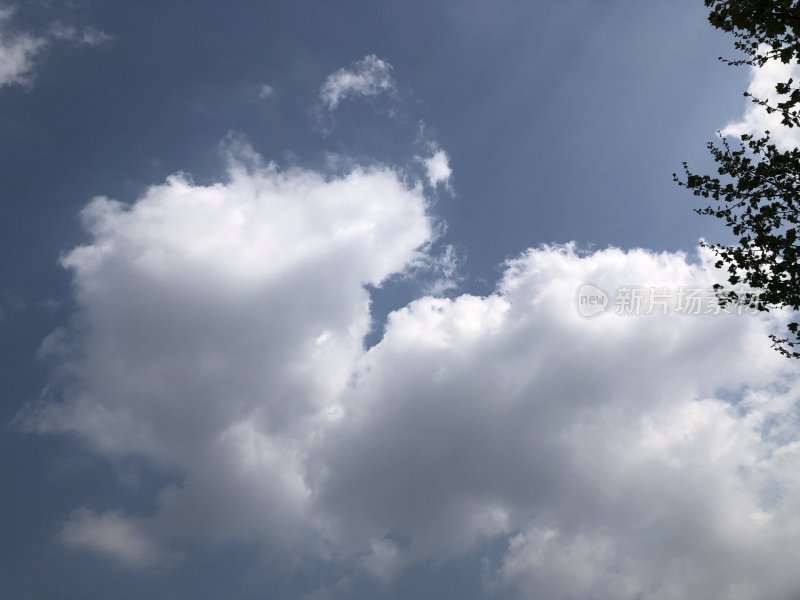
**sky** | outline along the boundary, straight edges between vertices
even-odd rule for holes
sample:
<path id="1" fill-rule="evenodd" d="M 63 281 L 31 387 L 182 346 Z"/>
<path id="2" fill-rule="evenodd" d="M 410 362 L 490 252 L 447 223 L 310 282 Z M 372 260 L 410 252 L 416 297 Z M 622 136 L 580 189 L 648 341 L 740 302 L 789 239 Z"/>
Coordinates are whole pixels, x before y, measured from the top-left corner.
<path id="1" fill-rule="evenodd" d="M 764 95 L 795 66 L 729 67 L 717 58 L 734 55 L 733 40 L 708 26 L 703 2 L 467 0 L 124 2 L 120 0 L 41 0 L 0 6 L 0 420 L 0 598 L 461 599 L 786 599 L 800 596 L 795 558 L 800 547 L 800 384 L 797 364 L 771 350 L 768 335 L 785 325 L 787 314 L 716 314 L 707 291 L 723 277 L 698 240 L 728 240 L 720 225 L 693 212 L 698 202 L 671 180 L 685 160 L 697 171 L 713 169 L 705 145 L 720 131 L 731 137 L 775 126 L 741 96 L 746 89 Z M 800 145 L 792 131 L 778 136 L 783 147 Z"/>

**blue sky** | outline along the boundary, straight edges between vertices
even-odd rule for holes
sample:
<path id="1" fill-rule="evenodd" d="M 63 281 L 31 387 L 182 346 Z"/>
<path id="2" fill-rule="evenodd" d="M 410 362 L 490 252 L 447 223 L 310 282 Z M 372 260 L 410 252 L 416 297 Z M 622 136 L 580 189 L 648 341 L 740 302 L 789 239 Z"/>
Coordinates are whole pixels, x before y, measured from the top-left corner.
<path id="1" fill-rule="evenodd" d="M 717 224 L 693 214 L 694 200 L 671 181 L 685 159 L 699 170 L 711 168 L 704 144 L 747 110 L 741 94 L 755 75 L 716 60 L 733 52 L 731 40 L 708 26 L 702 2 L 534 1 L 138 2 L 82 1 L 7 3 L 0 18 L 0 357 L 0 476 L 0 596 L 11 598 L 784 598 L 800 589 L 788 559 L 796 551 L 797 503 L 797 370 L 769 349 L 767 334 L 785 316 L 581 318 L 574 309 L 578 285 L 709 286 L 720 277 L 696 242 L 725 236 Z"/>

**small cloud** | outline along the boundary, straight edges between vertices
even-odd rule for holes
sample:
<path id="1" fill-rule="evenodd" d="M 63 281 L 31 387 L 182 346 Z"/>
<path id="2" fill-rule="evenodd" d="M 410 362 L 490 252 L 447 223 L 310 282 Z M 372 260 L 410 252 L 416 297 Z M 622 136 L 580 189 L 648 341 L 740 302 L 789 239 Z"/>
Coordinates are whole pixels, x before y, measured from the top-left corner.
<path id="1" fill-rule="evenodd" d="M 95 46 L 104 44 L 113 39 L 111 35 L 91 27 L 80 29 L 57 21 L 51 24 L 47 32 L 41 35 L 33 35 L 26 33 L 12 32 L 8 24 L 13 15 L 13 9 L 5 7 L 0 9 L 0 87 L 11 85 L 29 86 L 32 80 L 35 61 L 44 50 L 54 42 L 66 42 L 81 45 Z"/>
<path id="2" fill-rule="evenodd" d="M 452 171 L 448 154 L 440 148 L 439 144 L 436 139 L 435 135 L 430 132 L 424 121 L 419 121 L 415 144 L 423 150 L 423 155 L 418 155 L 414 158 L 425 167 L 426 177 L 430 186 L 435 188 L 442 183 L 449 188 Z"/>
<path id="3" fill-rule="evenodd" d="M 172 560 L 142 531 L 136 522 L 116 512 L 97 514 L 85 508 L 74 511 L 60 534 L 61 541 L 66 545 L 105 555 L 114 559 L 124 566 L 133 569 L 143 569 L 156 567 Z"/>
<path id="4" fill-rule="evenodd" d="M 10 32 L 7 24 L 13 14 L 13 10 L 9 8 L 0 8 L 0 87 L 8 85 L 24 85 L 29 84 L 31 77 L 35 59 L 47 43 L 45 38 Z"/>
<path id="5" fill-rule="evenodd" d="M 93 46 L 102 45 L 108 43 L 113 39 L 113 35 L 107 33 L 90 27 L 83 29 L 80 38 L 80 42 L 83 44 Z"/>
<path id="6" fill-rule="evenodd" d="M 368 55 L 356 62 L 349 68 L 342 68 L 328 76 L 322 86 L 320 94 L 323 105 L 329 110 L 334 110 L 343 99 L 352 96 L 372 96 L 391 91 L 397 86 L 391 74 L 392 66 L 388 63 L 374 55 Z"/>
<path id="7" fill-rule="evenodd" d="M 463 278 L 459 272 L 465 261 L 465 256 L 459 254 L 454 245 L 446 244 L 439 255 L 430 254 L 421 257 L 410 272 L 409 276 L 418 278 L 422 280 L 427 280 L 423 288 L 423 293 L 428 296 L 439 297 L 458 288 Z"/>
<path id="8" fill-rule="evenodd" d="M 75 43 L 80 45 L 97 46 L 109 43 L 114 37 L 107 33 L 91 27 L 87 27 L 82 29 L 56 21 L 50 27 L 50 36 L 57 40 Z"/>
<path id="9" fill-rule="evenodd" d="M 441 295 L 448 291 L 457 289 L 462 278 L 459 271 L 464 261 L 458 254 L 454 246 L 450 244 L 446 245 L 442 254 L 434 259 L 435 270 L 439 273 L 439 277 L 435 281 L 428 289 L 428 294 L 435 296 Z"/>
<path id="10" fill-rule="evenodd" d="M 424 164 L 429 184 L 433 187 L 443 184 L 448 185 L 452 174 L 452 170 L 449 163 L 449 158 L 444 150 L 438 149 L 429 157 L 418 159 Z"/>
<path id="11" fill-rule="evenodd" d="M 263 100 L 273 96 L 275 91 L 273 86 L 265 84 L 262 84 L 259 89 L 258 96 L 259 99 Z"/>

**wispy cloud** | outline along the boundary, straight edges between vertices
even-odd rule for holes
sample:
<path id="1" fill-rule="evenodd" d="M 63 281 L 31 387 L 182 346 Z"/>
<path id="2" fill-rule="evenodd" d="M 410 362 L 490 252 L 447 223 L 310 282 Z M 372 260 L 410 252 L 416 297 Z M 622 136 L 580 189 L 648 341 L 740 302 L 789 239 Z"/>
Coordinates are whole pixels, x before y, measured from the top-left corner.
<path id="1" fill-rule="evenodd" d="M 62 529 L 60 536 L 65 545 L 86 550 L 113 558 L 126 567 L 137 569 L 166 566 L 172 562 L 172 557 L 166 553 L 141 529 L 136 521 L 115 512 L 97 514 L 87 509 L 80 509 L 73 512 L 69 520 Z"/>
<path id="2" fill-rule="evenodd" d="M 113 36 L 107 33 L 92 27 L 88 27 L 80 28 L 57 21 L 50 26 L 49 33 L 52 39 L 70 42 L 83 45 L 96 46 L 106 44 L 113 40 Z"/>
<path id="3" fill-rule="evenodd" d="M 0 324 L 7 320 L 9 314 L 17 312 L 26 309 L 27 304 L 21 296 L 15 292 L 10 290 L 0 292 Z"/>
<path id="4" fill-rule="evenodd" d="M 33 80 L 36 62 L 47 48 L 57 42 L 63 42 L 84 45 L 95 46 L 107 43 L 113 38 L 109 34 L 90 27 L 86 28 L 78 28 L 58 21 L 52 24 L 47 32 L 40 34 L 14 31 L 11 22 L 13 15 L 13 8 L 0 8 L 0 87 L 11 85 L 30 85 Z"/>
<path id="5" fill-rule="evenodd" d="M 342 68 L 328 76 L 321 88 L 320 97 L 323 104 L 328 110 L 334 110 L 344 98 L 356 96 L 373 96 L 388 92 L 396 88 L 396 84 L 391 74 L 392 66 L 388 63 L 374 55 L 368 55 L 346 68 Z"/>
<path id="6" fill-rule="evenodd" d="M 38 37 L 23 33 L 16 33 L 11 30 L 9 23 L 14 11 L 9 8 L 0 8 L 0 87 L 13 84 L 28 84 L 31 78 L 35 60 L 47 43 L 47 37 Z"/>

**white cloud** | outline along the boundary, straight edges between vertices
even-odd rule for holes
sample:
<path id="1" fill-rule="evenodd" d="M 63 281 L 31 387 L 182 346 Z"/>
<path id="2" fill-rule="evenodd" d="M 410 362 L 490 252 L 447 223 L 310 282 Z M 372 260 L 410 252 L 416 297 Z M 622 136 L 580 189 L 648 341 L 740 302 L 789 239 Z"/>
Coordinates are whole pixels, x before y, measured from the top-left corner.
<path id="1" fill-rule="evenodd" d="M 73 273 L 81 325 L 68 340 L 59 335 L 48 343 L 49 354 L 58 361 L 69 392 L 63 401 L 34 405 L 19 418 L 25 427 L 41 431 L 69 431 L 78 434 L 100 454 L 114 456 L 135 454 L 186 473 L 185 484 L 163 490 L 159 502 L 163 509 L 150 526 L 178 531 L 178 535 L 212 542 L 241 536 L 270 541 L 273 550 L 294 545 L 306 525 L 309 492 L 302 475 L 308 441 L 321 424 L 336 418 L 341 391 L 347 386 L 370 325 L 368 285 L 376 285 L 415 262 L 434 234 L 420 187 L 409 188 L 390 168 L 355 169 L 345 176 L 330 178 L 302 169 L 283 171 L 262 163 L 252 150 L 234 142 L 228 180 L 208 186 L 197 185 L 184 175 L 174 175 L 129 206 L 106 198 L 95 198 L 81 213 L 91 241 L 66 253 L 61 263 Z"/>
<path id="2" fill-rule="evenodd" d="M 375 55 L 367 55 L 349 68 L 342 68 L 328 76 L 321 88 L 320 97 L 324 106 L 330 110 L 334 110 L 343 99 L 353 96 L 372 96 L 391 91 L 395 88 L 395 82 L 391 74 L 392 66 Z"/>
<path id="3" fill-rule="evenodd" d="M 711 285 L 713 274 L 708 262 L 691 266 L 682 255 L 608 250 L 581 257 L 568 248 L 542 248 L 511 262 L 497 293 L 486 298 L 422 299 L 391 315 L 383 340 L 366 354 L 357 376 L 358 385 L 343 402 L 345 414 L 325 440 L 322 475 L 315 484 L 321 506 L 331 514 L 340 545 L 357 547 L 390 531 L 410 541 L 400 560 L 414 562 L 459 555 L 487 537 L 511 535 L 513 542 L 497 577 L 526 589 L 525 597 L 659 598 L 670 585 L 683 586 L 681 597 L 759 597 L 725 587 L 740 577 L 755 589 L 800 582 L 780 573 L 792 572 L 785 557 L 795 548 L 783 532 L 798 526 L 793 478 L 777 467 L 776 450 L 793 452 L 797 387 L 786 394 L 753 396 L 736 408 L 719 397 L 748 385 L 767 386 L 782 379 L 783 360 L 768 348 L 761 319 L 681 316 L 630 318 L 607 315 L 591 321 L 577 316 L 573 295 L 582 281 L 602 282 L 611 289 L 626 282 Z M 742 570 L 765 538 L 773 541 L 775 567 L 764 563 Z M 547 532 L 546 562 L 528 554 L 544 543 L 529 541 L 539 531 Z M 765 423 L 783 419 L 790 425 L 779 435 L 762 431 Z M 772 484 L 787 490 L 784 499 L 763 503 Z M 636 561 L 620 580 L 609 581 L 625 562 Z M 706 564 L 705 556 L 729 557 L 728 565 Z M 637 593 L 622 594 L 633 582 Z"/>
<path id="4" fill-rule="evenodd" d="M 12 31 L 9 22 L 13 14 L 13 10 L 9 8 L 0 8 L 0 87 L 8 85 L 29 85 L 32 79 L 36 61 L 44 50 L 55 42 L 68 42 L 76 44 L 94 46 L 104 44 L 113 39 L 109 34 L 90 27 L 81 29 L 59 22 L 53 23 L 46 34 L 38 35 Z"/>
<path id="5" fill-rule="evenodd" d="M 631 429 L 615 428 L 616 439 L 595 447 L 596 437 L 608 423 L 583 427 L 580 432 L 593 438 L 572 459 L 584 473 L 597 473 L 607 481 L 593 481 L 595 502 L 586 506 L 581 498 L 569 498 L 569 505 L 532 520 L 511 542 L 497 574 L 497 587 L 511 585 L 543 599 L 568 597 L 617 598 L 782 598 L 796 595 L 800 583 L 786 557 L 797 549 L 797 478 L 788 471 L 782 455 L 787 452 L 796 469 L 797 447 L 769 429 L 785 418 L 796 439 L 797 385 L 785 395 L 779 393 L 771 398 L 749 396 L 738 408 L 716 398 L 665 403 L 647 416 L 641 416 Z M 578 524 L 570 513 L 576 509 L 588 511 Z M 600 456 L 588 456 L 593 446 Z"/>
<path id="6" fill-rule="evenodd" d="M 25 34 L 11 32 L 8 23 L 14 11 L 8 8 L 0 8 L 0 87 L 13 84 L 24 84 L 29 82 L 35 59 L 46 44 L 46 39 Z"/>
<path id="7" fill-rule="evenodd" d="M 786 150 L 800 146 L 800 130 L 796 128 L 790 128 L 781 124 L 782 117 L 779 112 L 768 113 L 764 107 L 750 102 L 741 119 L 728 124 L 722 131 L 723 135 L 741 136 L 742 134 L 761 135 L 766 131 L 770 132 L 772 141 L 781 149 Z M 762 67 L 751 67 L 751 78 L 747 91 L 754 97 L 768 102 L 774 106 L 782 99 L 775 91 L 776 84 L 793 79 L 796 83 L 800 78 L 800 65 L 795 63 L 785 64 L 776 60 L 771 60 Z"/>
<path id="8" fill-rule="evenodd" d="M 440 149 L 436 149 L 430 157 L 418 159 L 424 164 L 428 181 L 432 187 L 442 184 L 447 184 L 450 180 L 452 172 L 449 162 L 449 158 L 446 152 Z"/>
<path id="9" fill-rule="evenodd" d="M 90 240 L 62 258 L 72 274 L 79 313 L 69 334 L 50 341 L 64 398 L 28 407 L 17 422 L 32 431 L 77 433 L 102 456 L 139 455 L 182 472 L 182 480 L 160 491 L 153 516 L 80 513 L 65 528 L 64 540 L 136 564 L 142 547 L 181 549 L 239 542 L 254 543 L 265 556 L 334 561 L 348 583 L 362 570 L 387 583 L 409 565 L 459 558 L 487 540 L 506 540 L 508 550 L 487 571 L 487 594 L 513 588 L 527 598 L 780 598 L 800 591 L 794 560 L 800 528 L 800 458 L 797 367 L 770 349 L 766 331 L 782 316 L 578 316 L 574 292 L 587 280 L 609 290 L 623 284 L 708 286 L 716 280 L 712 257 L 611 249 L 582 255 L 571 246 L 536 248 L 509 262 L 494 294 L 450 299 L 424 297 L 391 314 L 382 340 L 366 352 L 362 344 L 369 327 L 369 297 L 364 289 L 417 264 L 434 231 L 419 184 L 411 187 L 390 168 L 355 169 L 337 179 L 300 169 L 281 171 L 241 146 L 225 181 L 204 186 L 178 174 L 129 205 L 97 198 L 82 213 Z"/>

